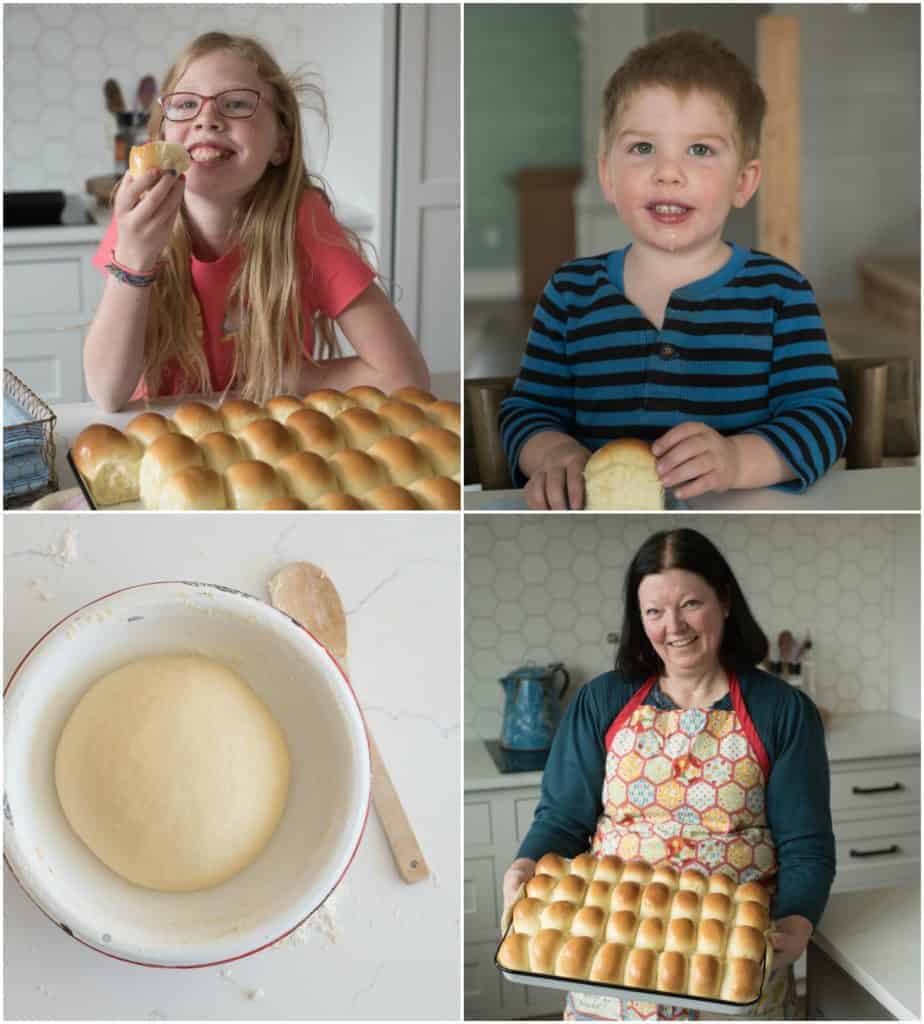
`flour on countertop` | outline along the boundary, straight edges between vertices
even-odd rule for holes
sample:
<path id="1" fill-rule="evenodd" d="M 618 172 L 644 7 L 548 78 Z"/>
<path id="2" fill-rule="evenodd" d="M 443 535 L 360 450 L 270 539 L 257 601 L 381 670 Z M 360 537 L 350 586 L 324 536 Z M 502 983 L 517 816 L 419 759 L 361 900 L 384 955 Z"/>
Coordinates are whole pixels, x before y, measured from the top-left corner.
<path id="1" fill-rule="evenodd" d="M 57 544 L 51 544 L 43 549 L 35 549 L 32 553 L 51 559 L 58 565 L 67 566 L 78 559 L 77 540 L 77 532 L 72 528 L 66 528 Z"/>
<path id="2" fill-rule="evenodd" d="M 336 917 L 337 893 L 330 896 L 324 904 L 309 919 L 287 936 L 273 945 L 270 949 L 279 949 L 285 947 L 293 948 L 306 945 L 310 939 L 312 931 L 318 932 L 331 944 L 335 944 L 339 936 Z"/>
<path id="3" fill-rule="evenodd" d="M 255 988 L 257 989 L 248 990 L 246 994 L 248 999 L 252 1001 L 258 1000 L 263 998 L 265 994 L 263 989 L 260 987 Z"/>
<path id="4" fill-rule="evenodd" d="M 30 585 L 35 595 L 38 599 L 46 602 L 54 599 L 55 595 L 47 590 L 47 579 L 44 577 L 30 579 Z"/>

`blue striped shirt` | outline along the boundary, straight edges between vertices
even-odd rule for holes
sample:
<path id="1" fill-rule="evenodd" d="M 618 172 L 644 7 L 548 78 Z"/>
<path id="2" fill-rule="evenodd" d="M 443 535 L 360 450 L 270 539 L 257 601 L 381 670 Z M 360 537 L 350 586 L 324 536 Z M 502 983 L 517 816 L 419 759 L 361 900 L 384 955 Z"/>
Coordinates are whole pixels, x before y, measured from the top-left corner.
<path id="1" fill-rule="evenodd" d="M 732 258 L 713 275 L 672 291 L 660 332 L 624 294 L 623 271 L 626 249 L 566 263 L 553 274 L 538 303 L 513 394 L 502 403 L 499 419 L 502 439 L 515 483 L 520 487 L 527 481 L 519 469 L 519 455 L 526 440 L 535 433 L 551 430 L 564 432 L 592 451 L 618 436 L 652 441 L 680 422 L 703 422 L 723 434 L 757 433 L 772 444 L 798 477 L 777 486 L 800 492 L 824 474 L 842 453 L 851 421 L 811 286 L 796 269 L 771 255 L 730 244 Z"/>

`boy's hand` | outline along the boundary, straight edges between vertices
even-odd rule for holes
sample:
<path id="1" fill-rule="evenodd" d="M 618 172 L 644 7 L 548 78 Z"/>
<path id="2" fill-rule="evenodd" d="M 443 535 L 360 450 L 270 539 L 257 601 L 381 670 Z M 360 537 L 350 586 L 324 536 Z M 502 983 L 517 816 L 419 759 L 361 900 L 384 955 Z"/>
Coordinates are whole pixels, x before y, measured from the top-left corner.
<path id="1" fill-rule="evenodd" d="M 657 472 L 664 486 L 672 488 L 677 498 L 684 499 L 695 497 L 709 492 L 724 492 L 735 486 L 740 467 L 739 452 L 733 438 L 727 438 L 703 423 L 687 422 L 675 426 L 653 443 L 652 450 L 657 459 Z"/>
<path id="2" fill-rule="evenodd" d="M 529 509 L 547 510 L 583 509 L 585 501 L 583 471 L 591 453 L 574 439 L 565 438 L 544 453 L 540 464 L 530 477 L 524 489 Z"/>

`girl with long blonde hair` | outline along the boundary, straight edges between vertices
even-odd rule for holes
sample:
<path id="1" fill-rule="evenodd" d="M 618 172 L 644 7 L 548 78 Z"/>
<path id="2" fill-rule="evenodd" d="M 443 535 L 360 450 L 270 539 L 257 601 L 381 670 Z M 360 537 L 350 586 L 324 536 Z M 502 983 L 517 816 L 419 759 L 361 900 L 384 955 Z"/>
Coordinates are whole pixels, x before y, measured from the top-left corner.
<path id="1" fill-rule="evenodd" d="M 117 411 L 130 399 L 234 390 L 257 402 L 284 393 L 302 395 L 314 389 L 373 385 L 388 393 L 402 386 L 428 387 L 429 375 L 417 344 L 364 258 L 357 237 L 337 223 L 322 183 L 308 173 L 303 156 L 298 94 L 317 90 L 284 73 L 264 47 L 251 38 L 211 32 L 194 39 L 169 71 L 150 123 L 150 138 L 184 145 L 192 164 L 184 175 L 156 170 L 123 177 L 114 196 L 112 221 L 92 263 L 109 276 L 84 348 L 84 368 L 90 397 L 103 409 Z M 335 323 L 357 353 L 339 357 Z"/>

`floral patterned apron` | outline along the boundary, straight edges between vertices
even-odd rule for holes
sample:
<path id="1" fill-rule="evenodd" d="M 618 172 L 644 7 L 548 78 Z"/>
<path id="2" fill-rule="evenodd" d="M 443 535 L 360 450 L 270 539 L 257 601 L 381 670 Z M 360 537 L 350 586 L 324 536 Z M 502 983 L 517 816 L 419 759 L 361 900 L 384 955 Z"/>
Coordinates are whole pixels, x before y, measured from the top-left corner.
<path id="1" fill-rule="evenodd" d="M 665 710 L 643 704 L 656 682 L 648 679 L 615 719 L 606 733 L 606 767 L 602 798 L 603 808 L 592 844 L 594 856 L 617 855 L 626 861 L 640 859 L 654 866 L 666 863 L 681 871 L 691 867 L 707 874 L 722 872 L 738 883 L 759 879 L 771 887 L 776 870 L 775 848 L 765 813 L 765 791 L 770 767 L 768 757 L 745 706 L 737 676 L 728 675 L 732 711 L 695 708 Z M 655 1003 L 570 993 L 566 1005 L 565 1020 L 699 1020 L 699 1012 Z M 743 1016 L 782 1019 L 791 1015 L 794 992 L 792 968 L 772 972 L 760 1002 Z"/>

